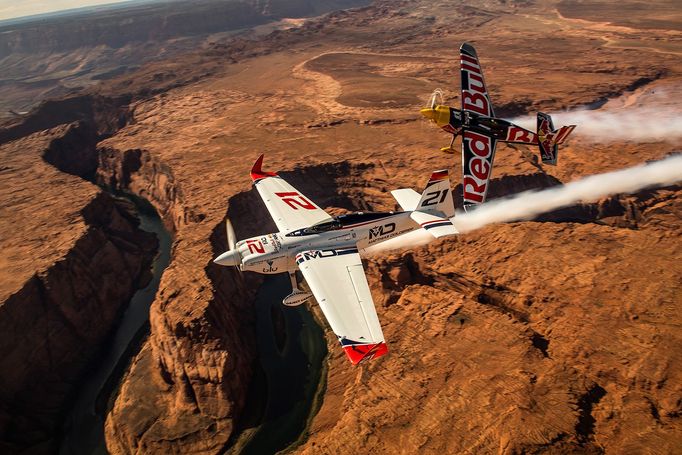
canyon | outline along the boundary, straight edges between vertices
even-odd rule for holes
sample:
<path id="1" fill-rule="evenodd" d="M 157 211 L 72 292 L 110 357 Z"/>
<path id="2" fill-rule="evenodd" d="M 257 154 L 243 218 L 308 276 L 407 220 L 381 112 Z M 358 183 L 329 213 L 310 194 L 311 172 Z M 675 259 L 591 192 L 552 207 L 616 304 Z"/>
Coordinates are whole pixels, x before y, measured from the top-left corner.
<path id="1" fill-rule="evenodd" d="M 26 116 L 6 122 L 0 132 L 2 195 L 2 260 L 0 448 L 7 453 L 53 453 L 60 420 L 78 382 L 133 290 L 143 285 L 155 247 L 154 239 L 139 231 L 126 206 L 90 182 L 141 196 L 153 204 L 174 237 L 171 259 L 150 312 L 150 328 L 106 407 L 105 440 L 109 453 L 238 453 L 244 439 L 262 422 L 248 422 L 250 393 L 258 360 L 254 301 L 263 278 L 214 265 L 212 259 L 227 248 L 223 222 L 229 217 L 239 239 L 275 229 L 247 174 L 254 159 L 265 152 L 265 169 L 276 171 L 330 213 L 398 208 L 389 191 L 398 187 L 420 190 L 433 170 L 446 168 L 458 176 L 458 159 L 438 151 L 450 138 L 420 119 L 418 110 L 436 86 L 443 89 L 448 103 L 458 104 L 457 46 L 465 40 L 476 44 L 497 111 L 508 117 L 585 106 L 617 112 L 621 105 L 675 108 L 682 89 L 682 36 L 673 25 L 661 30 L 661 18 L 629 22 L 608 2 L 578 6 L 578 2 L 478 1 L 472 4 L 418 0 L 378 0 L 368 6 L 330 13 L 259 37 L 225 37 L 174 60 L 159 60 L 78 93 L 43 103 Z M 478 453 L 630 453 L 650 449 L 669 454 L 682 444 L 679 328 L 682 187 L 674 186 L 587 202 L 547 214 L 535 220 L 496 225 L 407 251 L 387 252 L 366 258 L 367 274 L 390 354 L 356 368 L 348 363 L 330 329 L 325 331 L 328 347 L 317 401 L 299 440 L 288 450 L 299 453 L 379 452 Z M 679 150 L 679 138 L 637 142 L 617 138 L 597 143 L 580 134 L 580 124 L 553 168 L 539 164 L 536 151 L 499 146 L 489 197 L 564 183 L 583 176 L 659 159 Z M 323 317 L 314 301 L 309 308 L 324 327 Z M 666 1 L 651 5 L 666 13 Z"/>
<path id="2" fill-rule="evenodd" d="M 96 85 L 102 81 L 137 70 L 147 62 L 172 59 L 185 53 L 203 49 L 232 35 L 248 37 L 259 33 L 257 26 L 273 29 L 295 27 L 298 18 L 316 16 L 334 10 L 368 4 L 366 0 L 267 0 L 230 1 L 202 0 L 195 2 L 139 0 L 131 2 L 79 9 L 48 15 L 38 15 L 0 21 L 0 118 L 21 117 L 41 101 L 61 96 Z"/>
<path id="3" fill-rule="evenodd" d="M 3 200 L 2 204 L 3 262 L 3 273 L 0 315 L 2 356 L 1 439 L 0 448 L 7 454 L 28 446 L 47 452 L 54 447 L 64 408 L 71 399 L 94 358 L 98 356 L 133 292 L 149 280 L 149 266 L 156 252 L 156 237 L 138 229 L 138 220 L 130 203 L 114 198 L 71 172 L 77 171 L 88 172 L 94 137 L 93 130 L 82 124 L 69 124 L 3 145 L 0 149 L 3 157 Z M 48 161 L 73 164 L 66 168 L 50 165 Z"/>

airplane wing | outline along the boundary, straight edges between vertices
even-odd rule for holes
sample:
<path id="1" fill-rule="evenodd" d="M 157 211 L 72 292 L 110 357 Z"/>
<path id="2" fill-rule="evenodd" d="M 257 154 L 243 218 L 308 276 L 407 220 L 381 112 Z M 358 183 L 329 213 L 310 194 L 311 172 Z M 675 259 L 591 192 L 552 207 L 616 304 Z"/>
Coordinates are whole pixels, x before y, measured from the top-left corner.
<path id="1" fill-rule="evenodd" d="M 330 215 L 299 192 L 275 173 L 263 171 L 262 166 L 263 155 L 261 155 L 255 163 L 251 171 L 252 180 L 280 232 L 286 233 L 320 223 L 334 220 Z"/>
<path id="2" fill-rule="evenodd" d="M 358 251 L 355 247 L 340 249 L 303 251 L 297 255 L 296 260 L 301 271 L 333 331 L 337 336 L 347 356 L 353 364 L 369 359 L 381 356 L 388 352 Z"/>
<path id="3" fill-rule="evenodd" d="M 494 158 L 496 147 L 496 141 L 493 137 L 468 130 L 464 130 L 462 138 L 463 201 L 465 210 L 485 201 L 492 172 Z"/>
<path id="4" fill-rule="evenodd" d="M 484 82 L 483 73 L 474 47 L 468 43 L 464 43 L 460 48 L 460 59 L 462 111 L 472 111 L 478 114 L 490 117 L 494 117 L 493 107 Z"/>

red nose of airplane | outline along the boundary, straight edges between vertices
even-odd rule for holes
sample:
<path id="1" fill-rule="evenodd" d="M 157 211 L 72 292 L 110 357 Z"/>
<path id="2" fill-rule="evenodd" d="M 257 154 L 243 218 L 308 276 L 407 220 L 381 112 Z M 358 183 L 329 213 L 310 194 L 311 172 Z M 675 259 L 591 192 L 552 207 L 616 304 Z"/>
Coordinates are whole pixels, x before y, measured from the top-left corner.
<path id="1" fill-rule="evenodd" d="M 227 266 L 237 266 L 241 264 L 241 257 L 239 254 L 238 250 L 232 250 L 224 253 L 215 258 L 213 262 L 220 265 Z"/>

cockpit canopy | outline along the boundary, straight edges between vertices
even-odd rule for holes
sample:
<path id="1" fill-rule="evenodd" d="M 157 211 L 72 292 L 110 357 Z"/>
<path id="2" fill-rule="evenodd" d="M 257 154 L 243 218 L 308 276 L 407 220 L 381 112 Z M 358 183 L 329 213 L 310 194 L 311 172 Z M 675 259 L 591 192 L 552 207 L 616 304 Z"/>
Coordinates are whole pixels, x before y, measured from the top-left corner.
<path id="1" fill-rule="evenodd" d="M 309 227 L 296 230 L 286 234 L 287 237 L 296 236 L 303 236 L 317 234 L 323 232 L 341 229 L 342 226 L 336 218 L 331 221 L 325 222 L 314 225 Z"/>
<path id="2" fill-rule="evenodd" d="M 287 237 L 296 236 L 303 236 L 317 234 L 328 231 L 337 230 L 349 226 L 372 221 L 390 216 L 394 214 L 394 212 L 374 212 L 370 213 L 360 212 L 356 212 L 349 214 L 340 215 L 333 218 L 333 220 L 317 224 L 309 227 L 296 230 L 286 234 Z"/>

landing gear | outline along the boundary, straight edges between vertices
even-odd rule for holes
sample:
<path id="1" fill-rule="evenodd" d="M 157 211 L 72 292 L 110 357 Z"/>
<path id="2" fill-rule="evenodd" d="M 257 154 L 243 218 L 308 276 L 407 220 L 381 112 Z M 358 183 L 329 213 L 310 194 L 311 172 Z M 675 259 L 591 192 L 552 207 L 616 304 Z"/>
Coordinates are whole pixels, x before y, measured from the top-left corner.
<path id="1" fill-rule="evenodd" d="M 456 153 L 452 146 L 453 146 L 456 136 L 457 135 L 453 135 L 450 145 L 447 147 L 442 147 L 440 150 L 445 153 L 452 154 Z"/>
<path id="2" fill-rule="evenodd" d="M 311 293 L 299 289 L 295 272 L 289 272 L 289 275 L 292 287 L 292 293 L 283 299 L 282 303 L 286 306 L 292 307 L 299 306 L 312 297 Z"/>

